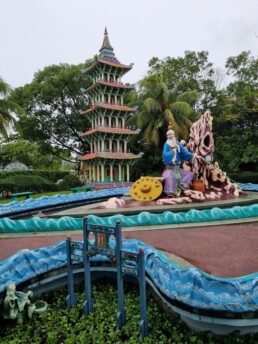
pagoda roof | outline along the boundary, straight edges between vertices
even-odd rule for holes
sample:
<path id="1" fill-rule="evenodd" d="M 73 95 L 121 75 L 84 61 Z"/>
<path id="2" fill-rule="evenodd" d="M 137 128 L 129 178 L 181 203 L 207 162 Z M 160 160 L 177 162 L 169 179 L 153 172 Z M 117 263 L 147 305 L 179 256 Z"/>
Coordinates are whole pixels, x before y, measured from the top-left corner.
<path id="1" fill-rule="evenodd" d="M 123 69 L 127 69 L 128 70 L 132 69 L 132 66 L 128 66 L 120 63 L 119 61 L 115 60 L 114 61 L 110 58 L 106 58 L 102 57 L 104 58 L 100 59 L 99 58 L 89 67 L 84 71 L 87 72 L 88 72 L 94 69 L 97 65 L 102 64 L 103 64 L 116 67 Z"/>
<path id="2" fill-rule="evenodd" d="M 87 92 L 91 90 L 100 85 L 107 86 L 115 87 L 120 88 L 127 89 L 131 89 L 135 88 L 133 86 L 129 86 L 121 83 L 110 82 L 106 81 L 100 81 L 92 85 L 85 90 L 85 92 Z"/>
<path id="3" fill-rule="evenodd" d="M 139 133 L 134 131 L 133 131 L 129 129 L 123 128 L 112 128 L 102 127 L 104 128 L 93 129 L 86 132 L 80 135 L 81 137 L 91 135 L 98 132 L 102 133 L 119 134 L 127 134 L 134 135 Z"/>
<path id="4" fill-rule="evenodd" d="M 95 110 L 96 109 L 100 108 L 104 109 L 117 110 L 121 111 L 130 112 L 136 111 L 136 110 L 127 106 L 122 105 L 118 105 L 105 103 L 101 103 L 97 105 L 94 105 L 89 109 L 83 112 L 80 113 L 82 114 L 86 114 Z"/>
<path id="5" fill-rule="evenodd" d="M 77 159 L 80 160 L 90 160 L 98 158 L 103 159 L 107 159 L 124 160 L 129 160 L 141 158 L 141 156 L 136 155 L 132 153 L 126 153 L 118 152 L 114 153 L 110 152 L 102 152 L 98 153 L 95 153 L 87 154 Z"/>

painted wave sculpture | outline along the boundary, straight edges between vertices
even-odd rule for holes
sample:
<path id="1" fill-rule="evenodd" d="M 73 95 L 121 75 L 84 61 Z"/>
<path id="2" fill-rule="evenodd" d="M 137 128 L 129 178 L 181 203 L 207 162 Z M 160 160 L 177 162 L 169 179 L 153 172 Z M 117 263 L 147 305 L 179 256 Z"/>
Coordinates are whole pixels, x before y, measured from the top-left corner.
<path id="1" fill-rule="evenodd" d="M 14 214 L 31 210 L 42 209 L 48 207 L 52 207 L 60 205 L 68 204 L 86 200 L 92 200 L 107 197 L 112 197 L 119 194 L 122 195 L 129 193 L 129 187 L 121 187 L 123 188 L 102 189 L 104 190 L 75 193 L 67 195 L 63 195 L 59 194 L 54 196 L 43 196 L 37 199 L 30 198 L 20 202 L 16 201 L 13 201 L 7 204 L 0 204 L 0 215 L 2 216 L 6 214 Z"/>
<path id="2" fill-rule="evenodd" d="M 258 311 L 258 273 L 243 277 L 230 279 L 213 277 L 194 267 L 182 269 L 167 259 L 164 255 L 154 248 L 138 240 L 132 239 L 125 240 L 122 243 L 123 250 L 137 253 L 141 247 L 144 251 L 145 257 L 146 273 L 158 289 L 172 302 L 179 302 L 192 307 L 203 310 L 210 310 L 232 312 L 237 313 Z M 1 279 L 0 292 L 3 292 L 8 284 L 12 281 L 17 285 L 30 280 L 44 273 L 64 267 L 67 263 L 66 246 L 65 241 L 61 241 L 51 246 L 40 248 L 33 250 L 26 249 L 19 251 L 4 261 L 0 262 L 0 273 Z M 91 258 L 94 262 L 104 262 L 108 260 L 106 256 L 99 254 Z M 111 246 L 116 244 L 111 239 Z"/>
<path id="3" fill-rule="evenodd" d="M 42 209 L 48 207 L 52 207 L 65 204 L 74 203 L 85 200 L 93 200 L 102 197 L 111 197 L 118 194 L 124 195 L 128 195 L 130 188 L 128 187 L 121 188 L 117 188 L 107 189 L 96 191 L 90 191 L 86 193 L 78 193 L 66 195 L 44 196 L 40 198 L 36 199 L 28 199 L 21 202 L 13 201 L 7 204 L 0 204 L 0 216 L 9 215 L 24 212 L 31 210 Z M 254 184 L 248 183 L 244 184 L 242 183 L 238 183 L 242 190 L 249 191 L 258 191 L 258 184 Z"/>
<path id="4" fill-rule="evenodd" d="M 235 206 L 231 208 L 214 208 L 206 210 L 200 210 L 192 209 L 186 212 L 182 212 L 174 213 L 170 211 L 163 212 L 162 214 L 153 214 L 149 212 L 142 212 L 136 215 L 127 215 L 118 214 L 106 217 L 101 217 L 94 215 L 88 215 L 88 221 L 93 224 L 100 225 L 114 226 L 117 220 L 120 220 L 122 227 L 158 225 L 178 224 L 204 222 L 241 218 L 258 217 L 258 204 L 254 204 L 249 206 Z M 77 230 L 82 229 L 83 219 L 65 216 L 58 219 L 42 218 L 34 217 L 30 219 L 20 220 L 12 220 L 7 217 L 0 219 L 0 233 L 47 231 Z"/>

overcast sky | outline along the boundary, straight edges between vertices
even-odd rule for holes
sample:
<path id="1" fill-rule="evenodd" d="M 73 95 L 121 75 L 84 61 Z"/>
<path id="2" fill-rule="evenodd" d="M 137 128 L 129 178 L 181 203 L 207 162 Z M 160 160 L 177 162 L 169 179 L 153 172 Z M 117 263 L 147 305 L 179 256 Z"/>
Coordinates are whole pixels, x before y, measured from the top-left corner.
<path id="1" fill-rule="evenodd" d="M 32 81 L 34 73 L 50 65 L 63 63 L 74 64 L 81 63 L 97 54 L 102 44 L 105 25 L 108 31 L 110 42 L 119 61 L 124 64 L 134 63 L 133 69 L 124 76 L 123 81 L 135 83 L 145 76 L 148 69 L 148 61 L 155 56 L 162 59 L 168 56 L 175 57 L 184 56 L 185 51 L 200 51 L 204 50 L 209 52 L 209 60 L 217 67 L 223 67 L 227 58 L 231 56 L 236 56 L 243 51 L 250 50 L 253 57 L 258 57 L 258 0 L 0 0 L 0 76 L 14 88 L 24 85 Z"/>

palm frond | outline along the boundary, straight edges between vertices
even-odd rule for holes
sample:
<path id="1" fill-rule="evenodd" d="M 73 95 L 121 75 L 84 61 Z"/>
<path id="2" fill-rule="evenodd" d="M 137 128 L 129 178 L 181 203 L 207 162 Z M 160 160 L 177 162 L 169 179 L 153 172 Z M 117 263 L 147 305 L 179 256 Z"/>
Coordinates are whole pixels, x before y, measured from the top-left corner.
<path id="1" fill-rule="evenodd" d="M 152 114 L 151 114 L 146 111 L 143 111 L 139 113 L 136 119 L 136 123 L 137 127 L 143 129 L 148 126 L 149 123 L 153 121 L 153 117 Z"/>
<path id="2" fill-rule="evenodd" d="M 194 91 L 187 91 L 189 92 L 185 92 L 177 96 L 176 101 L 177 102 L 185 102 L 191 105 L 192 106 L 198 101 L 200 96 L 198 92 Z"/>
<path id="3" fill-rule="evenodd" d="M 144 102 L 143 104 L 143 108 L 146 112 L 151 113 L 158 113 L 162 111 L 160 105 L 155 99 L 151 98 L 147 98 Z"/>
<path id="4" fill-rule="evenodd" d="M 144 132 L 143 134 L 143 138 L 146 143 L 149 144 L 152 142 L 152 136 L 153 128 L 153 124 L 151 121 L 147 127 L 146 127 Z"/>
<path id="5" fill-rule="evenodd" d="M 177 102 L 170 104 L 170 106 L 169 107 L 172 113 L 183 116 L 188 116 L 192 113 L 193 109 L 192 108 L 188 103 L 184 102 Z"/>

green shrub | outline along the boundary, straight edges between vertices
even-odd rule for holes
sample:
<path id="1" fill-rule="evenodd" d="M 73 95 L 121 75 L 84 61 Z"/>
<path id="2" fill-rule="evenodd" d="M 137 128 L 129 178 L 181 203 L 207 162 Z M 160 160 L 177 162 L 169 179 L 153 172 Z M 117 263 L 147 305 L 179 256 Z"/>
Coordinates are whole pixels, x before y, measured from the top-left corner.
<path id="1" fill-rule="evenodd" d="M 36 193 L 48 191 L 56 191 L 58 190 L 58 186 L 42 177 L 38 176 L 31 176 L 18 175 L 14 176 L 11 176 L 4 179 L 0 179 L 0 192 L 8 191 L 9 192 L 15 193 L 29 191 L 36 192 Z"/>
<path id="2" fill-rule="evenodd" d="M 61 190 L 67 190 L 73 187 L 75 187 L 82 186 L 83 184 L 77 176 L 70 174 L 68 175 L 66 175 L 59 184 L 60 191 Z"/>
<path id="3" fill-rule="evenodd" d="M 14 176 L 37 176 L 45 178 L 45 179 L 50 181 L 55 182 L 60 179 L 62 179 L 67 175 L 69 175 L 69 171 L 61 171 L 41 170 L 25 170 L 19 171 L 13 170 L 15 171 L 1 171 L 0 174 L 0 179 L 3 179 L 8 178 Z"/>
<path id="4" fill-rule="evenodd" d="M 230 173 L 228 174 L 231 180 L 242 183 L 249 183 L 258 184 L 258 172 L 250 171 L 245 171 L 241 172 L 235 173 Z"/>

